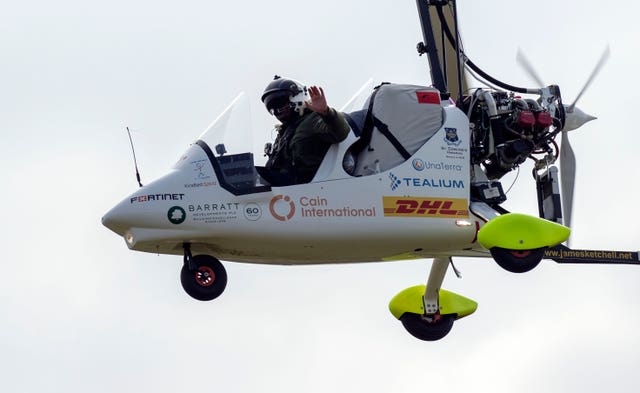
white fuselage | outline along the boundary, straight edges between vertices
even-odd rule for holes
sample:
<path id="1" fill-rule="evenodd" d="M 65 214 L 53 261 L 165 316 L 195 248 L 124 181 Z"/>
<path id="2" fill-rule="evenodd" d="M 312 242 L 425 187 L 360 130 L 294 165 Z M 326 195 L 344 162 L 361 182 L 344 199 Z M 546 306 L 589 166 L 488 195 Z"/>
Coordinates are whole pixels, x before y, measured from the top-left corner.
<path id="1" fill-rule="evenodd" d="M 443 103 L 444 123 L 438 132 L 405 162 L 389 170 L 368 176 L 352 177 L 345 172 L 342 165 L 344 154 L 357 138 L 352 134 L 342 143 L 331 146 L 312 183 L 280 187 L 266 187 L 264 191 L 237 196 L 223 187 L 209 156 L 200 144 L 193 144 L 169 173 L 132 194 L 105 215 L 102 222 L 125 239 L 129 249 L 162 254 L 183 254 L 183 243 L 190 243 L 193 254 L 204 253 L 224 260 L 276 264 L 309 264 L 376 261 L 444 255 L 473 255 L 484 251 L 476 241 L 476 233 L 482 222 L 469 211 L 470 177 L 469 125 L 466 116 L 452 104 Z"/>

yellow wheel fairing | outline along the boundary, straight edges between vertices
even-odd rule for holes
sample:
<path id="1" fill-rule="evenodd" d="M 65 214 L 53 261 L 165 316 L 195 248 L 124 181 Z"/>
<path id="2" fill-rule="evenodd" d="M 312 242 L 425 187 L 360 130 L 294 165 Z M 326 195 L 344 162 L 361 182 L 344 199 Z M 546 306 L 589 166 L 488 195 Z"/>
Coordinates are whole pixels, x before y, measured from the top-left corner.
<path id="1" fill-rule="evenodd" d="M 424 314 L 423 294 L 425 293 L 426 285 L 418 285 L 405 289 L 392 298 L 389 304 L 389 309 L 396 319 L 400 319 L 404 313 L 408 312 L 416 314 Z M 458 319 L 472 314 L 477 308 L 477 302 L 447 290 L 441 289 L 439 293 L 440 314 L 444 315 L 451 314 L 456 314 Z"/>
<path id="2" fill-rule="evenodd" d="M 570 232 L 569 228 L 559 224 L 540 218 L 523 214 L 515 213 L 510 213 L 493 218 L 478 231 L 478 241 L 484 248 L 489 249 L 496 247 L 512 250 L 529 250 L 553 246 L 561 243 L 568 239 Z"/>

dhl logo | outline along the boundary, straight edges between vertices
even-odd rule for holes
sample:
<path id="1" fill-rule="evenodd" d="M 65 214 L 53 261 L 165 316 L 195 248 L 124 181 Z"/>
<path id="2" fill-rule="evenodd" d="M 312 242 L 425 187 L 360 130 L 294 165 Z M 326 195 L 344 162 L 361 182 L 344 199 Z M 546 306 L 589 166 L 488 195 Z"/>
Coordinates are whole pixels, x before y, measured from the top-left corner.
<path id="1" fill-rule="evenodd" d="M 389 197 L 383 196 L 384 216 L 397 217 L 426 217 L 449 218 L 460 218 L 469 216 L 468 203 L 467 199 L 441 198 L 425 198 L 403 197 Z"/>

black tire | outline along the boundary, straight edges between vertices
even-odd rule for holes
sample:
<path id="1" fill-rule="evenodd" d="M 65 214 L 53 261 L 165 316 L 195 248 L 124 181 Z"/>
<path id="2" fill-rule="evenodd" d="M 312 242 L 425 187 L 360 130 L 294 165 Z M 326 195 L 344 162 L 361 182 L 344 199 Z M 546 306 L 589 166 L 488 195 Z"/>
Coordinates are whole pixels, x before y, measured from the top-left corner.
<path id="1" fill-rule="evenodd" d="M 490 248 L 491 255 L 498 265 L 509 272 L 518 273 L 524 273 L 529 271 L 536 267 L 539 264 L 543 257 L 545 248 L 542 248 L 530 250 L 510 250 L 498 247 Z"/>
<path id="2" fill-rule="evenodd" d="M 406 312 L 400 319 L 405 329 L 413 336 L 424 341 L 435 341 L 441 339 L 447 335 L 450 331 L 456 318 L 455 314 L 440 315 L 438 322 L 429 322 L 424 319 L 422 315 Z"/>
<path id="3" fill-rule="evenodd" d="M 198 255 L 192 257 L 192 264 L 195 268 L 195 270 L 190 271 L 187 264 L 183 265 L 180 277 L 182 286 L 186 293 L 195 299 L 203 301 L 207 301 L 215 299 L 223 293 L 226 287 L 227 281 L 227 274 L 223 265 L 215 258 L 208 255 Z"/>

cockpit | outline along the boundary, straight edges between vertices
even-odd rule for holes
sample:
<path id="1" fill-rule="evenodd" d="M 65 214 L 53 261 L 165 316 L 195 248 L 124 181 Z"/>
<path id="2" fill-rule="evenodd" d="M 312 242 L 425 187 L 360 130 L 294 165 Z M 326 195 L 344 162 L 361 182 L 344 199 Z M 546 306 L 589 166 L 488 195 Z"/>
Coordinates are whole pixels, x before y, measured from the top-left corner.
<path id="1" fill-rule="evenodd" d="M 406 161 L 442 127 L 444 115 L 438 91 L 429 87 L 406 85 L 384 84 L 372 89 L 372 83 L 368 82 L 340 111 L 350 125 L 351 131 L 343 142 L 331 146 L 311 182 L 318 182 L 372 175 L 386 171 Z M 253 143 L 249 99 L 241 93 L 207 129 L 196 142 L 207 154 L 221 187 L 235 195 L 242 195 L 269 191 L 272 187 L 261 173 L 264 169 L 256 164 L 256 158 L 262 159 L 260 150 Z"/>

